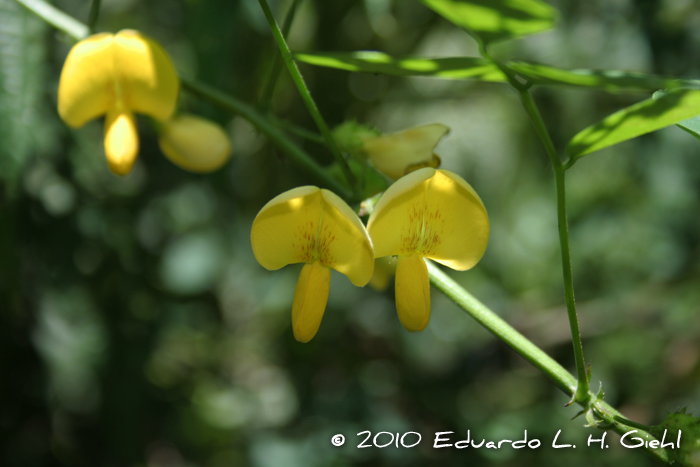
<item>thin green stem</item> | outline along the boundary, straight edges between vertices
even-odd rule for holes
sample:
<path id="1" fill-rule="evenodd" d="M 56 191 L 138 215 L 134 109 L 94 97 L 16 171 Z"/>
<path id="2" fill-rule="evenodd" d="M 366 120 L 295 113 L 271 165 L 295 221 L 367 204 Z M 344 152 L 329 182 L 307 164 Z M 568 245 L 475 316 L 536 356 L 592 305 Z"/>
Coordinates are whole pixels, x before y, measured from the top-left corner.
<path id="1" fill-rule="evenodd" d="M 356 187 L 355 178 L 347 162 L 341 153 L 330 131 L 318 109 L 306 85 L 279 27 L 272 13 L 266 0 L 258 0 L 281 52 L 282 57 L 301 96 L 303 101 L 324 138 L 329 149 L 341 168 L 350 186 Z"/>
<path id="2" fill-rule="evenodd" d="M 571 400 L 586 406 L 590 403 L 589 388 L 589 381 L 585 362 L 575 301 L 570 251 L 566 204 L 565 179 L 565 167 L 561 162 L 545 124 L 529 90 L 530 83 L 519 81 L 515 73 L 491 55 L 484 43 L 480 42 L 480 50 L 482 55 L 497 65 L 506 75 L 510 84 L 518 93 L 522 103 L 535 128 L 536 133 L 544 146 L 553 168 L 555 176 L 558 223 L 566 308 L 570 326 L 576 367 L 578 378 L 578 386 Z"/>
<path id="3" fill-rule="evenodd" d="M 283 64 L 281 55 L 275 54 L 271 71 L 263 91 L 260 103 L 261 108 L 266 110 L 270 108 L 272 98 L 279 74 L 281 71 Z M 301 0 L 293 0 L 289 10 L 285 17 L 281 32 L 284 38 L 288 37 L 298 5 L 300 4 Z"/>
<path id="4" fill-rule="evenodd" d="M 274 124 L 260 113 L 253 107 L 237 99 L 218 90 L 197 82 L 181 78 L 183 88 L 198 96 L 232 112 L 237 113 L 250 122 L 286 153 L 291 160 L 313 175 L 321 182 L 341 196 L 347 199 L 351 199 L 351 194 L 345 187 L 332 177 L 315 161 L 305 152 L 295 144 Z"/>
<path id="5" fill-rule="evenodd" d="M 277 119 L 274 119 L 274 117 L 270 117 L 278 126 L 290 132 L 308 140 L 320 144 L 325 144 L 324 138 L 319 134 L 308 130 L 304 128 L 286 121 Z"/>
<path id="6" fill-rule="evenodd" d="M 538 347 L 521 334 L 472 295 L 461 287 L 438 267 L 430 261 L 427 261 L 431 283 L 486 328 L 503 341 L 550 378 L 565 394 L 573 394 L 576 388 L 576 379 L 564 368 Z"/>
<path id="7" fill-rule="evenodd" d="M 89 28 L 65 13 L 51 5 L 41 0 L 15 0 L 19 3 L 57 29 L 65 33 L 76 40 L 81 40 L 85 38 L 89 35 Z"/>
<path id="8" fill-rule="evenodd" d="M 555 176 L 558 222 L 566 307 L 568 315 L 571 333 L 578 379 L 578 387 L 573 400 L 580 403 L 589 403 L 589 381 L 585 363 L 576 307 L 574 292 L 568 229 L 565 182 L 565 169 L 555 150 L 553 143 L 531 94 L 527 89 L 518 89 L 521 100 L 543 144 L 552 164 Z"/>
<path id="9" fill-rule="evenodd" d="M 97 21 L 99 17 L 101 0 L 93 0 L 92 3 L 89 15 L 88 23 L 88 27 L 91 34 L 94 34 Z"/>
<path id="10" fill-rule="evenodd" d="M 430 282 L 458 306 L 465 311 L 484 327 L 550 378 L 567 396 L 573 396 L 580 388 L 576 378 L 557 362 L 463 288 L 438 267 L 430 261 L 426 261 L 428 266 Z M 612 426 L 613 430 L 621 434 L 637 429 L 640 437 L 646 440 L 656 439 L 643 425 L 631 423 L 616 410 L 603 401 L 598 401 L 590 405 L 595 415 L 604 423 Z M 661 461 L 669 463 L 668 452 L 664 449 L 644 448 L 647 453 Z M 589 400 L 596 397 L 592 394 L 588 394 Z M 588 405 L 581 404 L 585 409 Z"/>

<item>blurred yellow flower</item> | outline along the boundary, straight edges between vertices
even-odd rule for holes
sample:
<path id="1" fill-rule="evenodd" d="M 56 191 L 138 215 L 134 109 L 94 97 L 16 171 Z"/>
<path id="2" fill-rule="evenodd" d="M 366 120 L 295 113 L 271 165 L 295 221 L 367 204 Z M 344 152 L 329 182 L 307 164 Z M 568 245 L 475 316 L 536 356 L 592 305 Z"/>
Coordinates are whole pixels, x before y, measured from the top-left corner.
<path id="1" fill-rule="evenodd" d="M 470 185 L 459 176 L 449 171 L 423 168 L 409 174 L 397 181 L 381 196 L 369 218 L 367 229 L 373 241 L 375 257 L 397 256 L 395 288 L 396 305 L 400 321 L 407 330 L 414 332 L 422 330 L 427 326 L 430 315 L 430 294 L 428 273 L 424 258 L 428 258 L 456 270 L 466 270 L 472 268 L 481 258 L 486 250 L 489 234 L 489 222 L 486 210 L 480 198 Z"/>
<path id="2" fill-rule="evenodd" d="M 331 268 L 346 275 L 355 286 L 364 286 L 371 280 L 374 266 L 374 258 L 371 241 L 363 224 L 350 207 L 340 198 L 330 191 L 311 186 L 303 186 L 280 194 L 265 205 L 254 220 L 251 232 L 251 241 L 254 254 L 258 262 L 268 270 L 276 270 L 293 263 L 305 263 L 296 286 L 292 312 L 293 334 L 298 341 L 307 342 L 313 338 L 319 327 L 328 299 L 331 274 Z"/>
<path id="3" fill-rule="evenodd" d="M 159 120 L 165 120 L 171 117 L 175 109 L 179 88 L 179 80 L 167 53 L 154 41 L 133 30 L 123 30 L 115 35 L 107 33 L 96 34 L 76 44 L 68 55 L 61 74 L 58 92 L 58 113 L 69 126 L 76 128 L 83 126 L 88 121 L 101 115 L 106 115 L 104 145 L 109 167 L 115 174 L 126 175 L 131 169 L 138 153 L 139 143 L 133 112 L 143 113 Z"/>
<path id="4" fill-rule="evenodd" d="M 416 127 L 396 133 L 362 138 L 362 151 L 376 169 L 395 180 L 415 170 L 425 167 L 438 168 L 441 162 L 440 158 L 433 152 L 440 140 L 451 130 L 447 126 L 435 123 Z"/>
<path id="5" fill-rule="evenodd" d="M 163 122 L 159 139 L 159 146 L 168 159 L 180 167 L 193 172 L 202 173 L 214 171 L 219 168 L 229 159 L 231 152 L 230 140 L 224 130 L 214 122 L 197 116 L 184 114 L 175 117 Z"/>

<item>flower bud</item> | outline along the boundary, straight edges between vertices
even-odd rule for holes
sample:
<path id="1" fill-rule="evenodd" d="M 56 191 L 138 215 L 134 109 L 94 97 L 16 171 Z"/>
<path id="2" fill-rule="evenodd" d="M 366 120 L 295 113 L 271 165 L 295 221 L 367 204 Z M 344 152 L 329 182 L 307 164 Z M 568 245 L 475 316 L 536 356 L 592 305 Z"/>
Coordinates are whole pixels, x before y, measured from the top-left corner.
<path id="1" fill-rule="evenodd" d="M 378 130 L 350 121 L 335 128 L 333 134 L 340 148 L 361 160 L 369 160 L 374 168 L 391 179 L 396 180 L 415 170 L 426 167 L 438 168 L 441 162 L 440 158 L 433 152 L 438 143 L 449 131 L 449 127 L 441 124 L 430 124 L 416 127 L 396 133 L 383 135 Z"/>
<path id="2" fill-rule="evenodd" d="M 231 146 L 228 136 L 220 126 L 209 120 L 193 115 L 180 115 L 169 120 L 162 122 L 161 134 L 159 138 L 159 144 L 162 151 L 173 163 L 189 171 L 199 173 L 211 172 L 219 168 L 229 159 L 231 152 Z"/>

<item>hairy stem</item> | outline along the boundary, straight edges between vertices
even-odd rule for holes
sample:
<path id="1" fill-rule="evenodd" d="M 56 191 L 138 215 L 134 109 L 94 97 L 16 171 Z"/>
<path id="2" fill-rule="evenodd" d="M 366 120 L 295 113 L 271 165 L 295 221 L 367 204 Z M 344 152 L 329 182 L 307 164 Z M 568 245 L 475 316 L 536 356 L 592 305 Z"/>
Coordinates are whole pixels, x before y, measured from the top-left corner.
<path id="1" fill-rule="evenodd" d="M 349 166 L 340 151 L 330 131 L 318 109 L 306 85 L 279 27 L 274 18 L 266 0 L 259 0 L 259 3 L 264 13 L 281 53 L 282 57 L 299 92 L 307 108 L 324 138 L 329 149 L 341 168 L 350 186 L 356 187 L 355 178 L 351 171 Z"/>

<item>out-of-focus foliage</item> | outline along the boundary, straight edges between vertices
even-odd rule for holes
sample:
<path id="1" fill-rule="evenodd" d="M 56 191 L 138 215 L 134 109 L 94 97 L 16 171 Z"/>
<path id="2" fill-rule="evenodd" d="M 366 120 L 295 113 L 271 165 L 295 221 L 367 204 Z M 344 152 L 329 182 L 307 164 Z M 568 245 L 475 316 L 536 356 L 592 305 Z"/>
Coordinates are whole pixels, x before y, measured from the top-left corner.
<path id="1" fill-rule="evenodd" d="M 285 190 L 313 182 L 243 120 L 182 93 L 180 107 L 220 123 L 232 138 L 234 157 L 220 171 L 204 176 L 182 171 L 161 156 L 152 122 L 139 118 L 140 158 L 129 177 L 111 175 L 104 159 L 100 121 L 74 131 L 61 124 L 56 111 L 57 78 L 72 42 L 9 0 L 0 0 L 0 255 L 0 466 L 221 466 L 434 465 L 651 466 L 642 453 L 622 448 L 611 433 L 610 450 L 584 446 L 589 433 L 598 439 L 603 433 L 584 426 L 566 397 L 533 368 L 433 289 L 431 322 L 425 331 L 410 335 L 397 321 L 392 288 L 383 293 L 356 288 L 340 274 L 332 278 L 329 303 L 318 334 L 308 345 L 295 342 L 290 326 L 291 303 L 299 267 L 268 273 L 253 260 L 249 236 L 252 218 L 267 201 Z M 700 142 L 678 128 L 672 127 L 604 149 L 581 160 L 567 173 L 574 275 L 586 358 L 593 362 L 593 387 L 602 380 L 608 401 L 638 423 L 657 424 L 679 406 L 698 412 L 700 384 Z M 477 190 L 490 214 L 491 234 L 487 251 L 477 268 L 453 277 L 568 368 L 574 367 L 564 306 L 552 176 L 546 157 L 514 93 L 503 84 L 361 73 L 300 65 L 321 111 L 332 128 L 350 119 L 392 132 L 437 121 L 453 129 L 437 149 L 445 168 L 461 175 Z M 613 69 L 689 78 L 700 75 L 698 17 L 693 2 L 552 1 L 561 13 L 555 29 L 493 46 L 501 59 L 539 62 L 565 69 Z M 98 30 L 137 29 L 161 42 L 180 71 L 256 105 L 277 50 L 255 0 L 103 0 Z M 292 28 L 290 42 L 293 52 L 344 52 L 379 49 L 392 57 L 479 56 L 475 40 L 416 0 L 304 0 Z M 637 94 L 606 94 L 601 91 L 539 86 L 533 92 L 559 151 L 581 130 L 644 98 Z M 467 430 L 478 439 L 519 439 L 525 431 L 544 442 L 537 450 L 431 449 L 433 432 L 449 430 L 466 439 Z M 282 73 L 273 100 L 274 114 L 309 130 L 315 129 L 288 76 Z M 413 449 L 356 449 L 361 430 L 423 433 L 423 442 Z M 90 1 L 57 0 L 54 5 L 85 22 Z M 298 139 L 307 151 L 328 164 L 332 158 L 320 145 Z M 561 440 L 579 448 L 552 450 L 551 439 L 562 428 Z M 271 5 L 280 21 L 290 3 L 278 0 Z M 347 443 L 338 449 L 329 442 L 334 434 L 345 433 Z"/>
<path id="2" fill-rule="evenodd" d="M 49 153 L 55 141 L 54 130 L 55 122 L 49 117 L 53 115 L 45 100 L 48 43 L 44 39 L 49 27 L 13 0 L 0 0 L 0 16 L 2 20 L 0 27 L 0 142 L 0 180 L 11 181 L 18 176 L 22 166 L 30 155 L 36 152 Z M 42 133 L 42 138 L 35 138 L 37 132 Z"/>
<path id="3" fill-rule="evenodd" d="M 492 42 L 540 32 L 553 26 L 556 15 L 556 11 L 548 4 L 539 0 L 469 0 L 422 0 L 424 4 L 432 9 L 450 21 L 463 28 L 484 42 Z"/>

